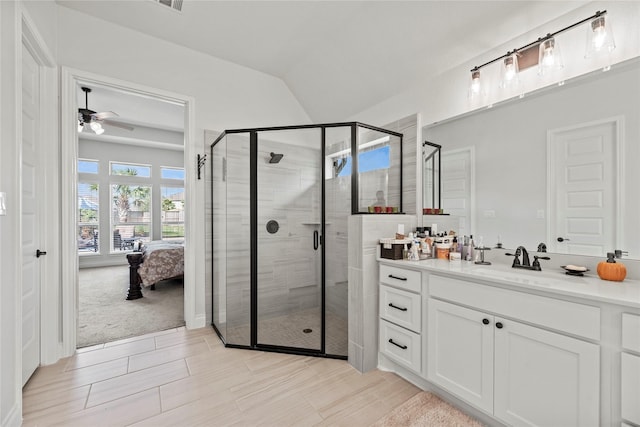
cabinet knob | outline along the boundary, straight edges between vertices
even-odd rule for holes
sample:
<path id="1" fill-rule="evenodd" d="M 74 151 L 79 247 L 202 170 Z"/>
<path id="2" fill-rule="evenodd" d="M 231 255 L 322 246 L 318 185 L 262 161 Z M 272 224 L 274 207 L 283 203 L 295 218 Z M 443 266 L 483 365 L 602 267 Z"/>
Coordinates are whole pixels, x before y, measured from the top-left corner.
<path id="1" fill-rule="evenodd" d="M 495 326 L 497 327 L 495 328 L 501 329 L 503 328 L 503 324 L 501 322 L 497 322 Z"/>
<path id="2" fill-rule="evenodd" d="M 490 323 L 489 319 L 485 318 L 482 321 L 482 322 L 484 325 L 488 325 Z"/>

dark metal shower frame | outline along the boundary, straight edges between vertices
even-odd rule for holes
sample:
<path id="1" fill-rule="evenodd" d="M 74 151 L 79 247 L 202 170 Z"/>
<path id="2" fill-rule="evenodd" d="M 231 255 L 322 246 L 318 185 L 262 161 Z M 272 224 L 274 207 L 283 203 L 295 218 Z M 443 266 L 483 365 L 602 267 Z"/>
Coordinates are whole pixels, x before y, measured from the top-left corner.
<path id="1" fill-rule="evenodd" d="M 257 344 L 257 329 L 258 315 L 257 311 L 258 279 L 258 226 L 257 222 L 258 182 L 257 172 L 258 166 L 258 133 L 263 132 L 309 129 L 321 129 L 321 158 L 324 159 L 326 154 L 326 128 L 351 127 L 351 156 L 352 160 L 351 183 L 351 214 L 368 214 L 368 212 L 360 212 L 358 204 L 359 200 L 358 159 L 358 128 L 363 128 L 388 134 L 399 138 L 400 169 L 399 173 L 400 185 L 400 204 L 399 209 L 402 213 L 403 165 L 403 134 L 359 122 L 343 122 L 341 123 L 332 123 L 237 129 L 225 130 L 210 145 L 211 158 L 213 158 L 213 148 L 229 134 L 249 134 L 250 138 L 250 249 L 250 289 L 251 297 L 250 302 L 251 308 L 250 312 L 251 334 L 249 346 L 229 343 L 217 328 L 212 318 L 212 326 L 226 347 L 325 357 L 329 358 L 346 359 L 346 356 L 326 354 L 325 330 L 326 326 L 325 312 L 326 308 L 325 289 L 325 259 L 326 255 L 322 237 L 320 241 L 321 253 L 321 344 L 319 350 L 275 345 Z M 325 235 L 326 214 L 325 209 L 325 168 L 321 166 L 321 200 L 323 200 L 321 212 L 321 236 Z M 215 307 L 212 293 L 212 309 Z M 212 239 L 212 253 L 214 240 Z M 213 185 L 211 190 L 213 194 Z"/>
<path id="2" fill-rule="evenodd" d="M 435 154 L 438 154 L 437 159 L 438 163 L 437 164 L 437 191 L 437 204 L 436 206 L 435 193 L 435 188 L 433 189 L 432 194 L 431 207 L 436 208 L 434 207 L 441 208 L 441 193 L 442 189 L 441 180 L 440 173 L 441 175 L 441 145 L 430 142 L 425 140 L 422 147 L 428 146 L 434 147 L 434 151 L 426 157 L 423 157 L 423 163 L 427 163 L 428 161 L 432 159 Z M 432 170 L 432 183 L 436 183 L 436 169 L 434 163 L 434 167 Z"/>

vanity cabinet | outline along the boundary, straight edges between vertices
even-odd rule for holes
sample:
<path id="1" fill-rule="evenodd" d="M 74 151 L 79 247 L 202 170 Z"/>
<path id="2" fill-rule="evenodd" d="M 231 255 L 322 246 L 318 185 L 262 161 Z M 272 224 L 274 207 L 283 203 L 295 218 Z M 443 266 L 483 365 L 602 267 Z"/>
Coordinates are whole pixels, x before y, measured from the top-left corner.
<path id="1" fill-rule="evenodd" d="M 623 351 L 621 354 L 621 414 L 623 419 L 636 424 L 640 425 L 640 316 L 623 312 L 622 317 L 622 343 Z"/>
<path id="2" fill-rule="evenodd" d="M 379 330 L 379 351 L 392 360 L 416 373 L 420 373 L 422 368 L 422 345 L 421 322 L 422 318 L 421 299 L 421 272 L 383 265 L 379 269 L 380 277 L 379 312 L 380 317 Z"/>
<path id="3" fill-rule="evenodd" d="M 596 277 L 565 277 L 560 273 L 537 274 L 512 270 L 506 265 L 487 270 L 470 263 L 452 263 L 437 259 L 417 262 L 380 260 L 379 307 L 379 368 L 394 372 L 423 389 L 443 394 L 467 407 L 469 413 L 490 426 L 497 423 L 512 426 L 640 426 L 640 280 L 630 280 L 620 283 L 601 281 Z"/>
<path id="4" fill-rule="evenodd" d="M 437 385 L 510 425 L 533 425 L 594 426 L 599 424 L 600 370 L 599 345 L 526 323 L 542 323 L 559 331 L 574 329 L 574 324 L 559 317 L 554 325 L 549 325 L 559 304 L 566 303 L 568 312 L 579 312 L 583 309 L 568 302 L 551 300 L 549 311 L 537 313 L 527 310 L 527 306 L 546 303 L 545 298 L 435 275 L 429 275 L 427 379 Z M 597 308 L 586 306 L 581 319 L 589 323 L 599 319 Z M 510 314 L 520 312 L 524 320 L 515 315 L 504 316 L 505 312 Z M 473 298 L 477 292 L 485 294 L 485 298 Z"/>

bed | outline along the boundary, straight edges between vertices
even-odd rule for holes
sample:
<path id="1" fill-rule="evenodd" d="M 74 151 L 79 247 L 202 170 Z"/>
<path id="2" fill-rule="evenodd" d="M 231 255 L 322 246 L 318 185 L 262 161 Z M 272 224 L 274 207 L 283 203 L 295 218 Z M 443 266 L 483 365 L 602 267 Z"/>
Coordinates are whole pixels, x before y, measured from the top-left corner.
<path id="1" fill-rule="evenodd" d="M 163 280 L 183 277 L 184 273 L 184 245 L 180 242 L 152 241 L 143 243 L 140 251 L 135 251 L 127 254 L 127 258 L 130 268 L 130 281 L 129 292 L 127 298 L 128 300 L 140 298 L 142 297 L 141 287 L 148 287 L 153 291 L 155 288 L 155 284 Z"/>

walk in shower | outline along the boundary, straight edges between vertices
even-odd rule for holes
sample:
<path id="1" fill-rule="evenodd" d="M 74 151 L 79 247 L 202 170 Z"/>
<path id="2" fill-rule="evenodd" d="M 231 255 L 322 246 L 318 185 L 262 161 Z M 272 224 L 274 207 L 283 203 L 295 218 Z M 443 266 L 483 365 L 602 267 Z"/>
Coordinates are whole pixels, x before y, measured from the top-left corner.
<path id="1" fill-rule="evenodd" d="M 350 123 L 227 130 L 211 144 L 212 246 L 212 324 L 226 346 L 345 358 L 348 352 L 348 216 L 355 213 L 402 211 L 402 134 L 351 121 Z"/>

